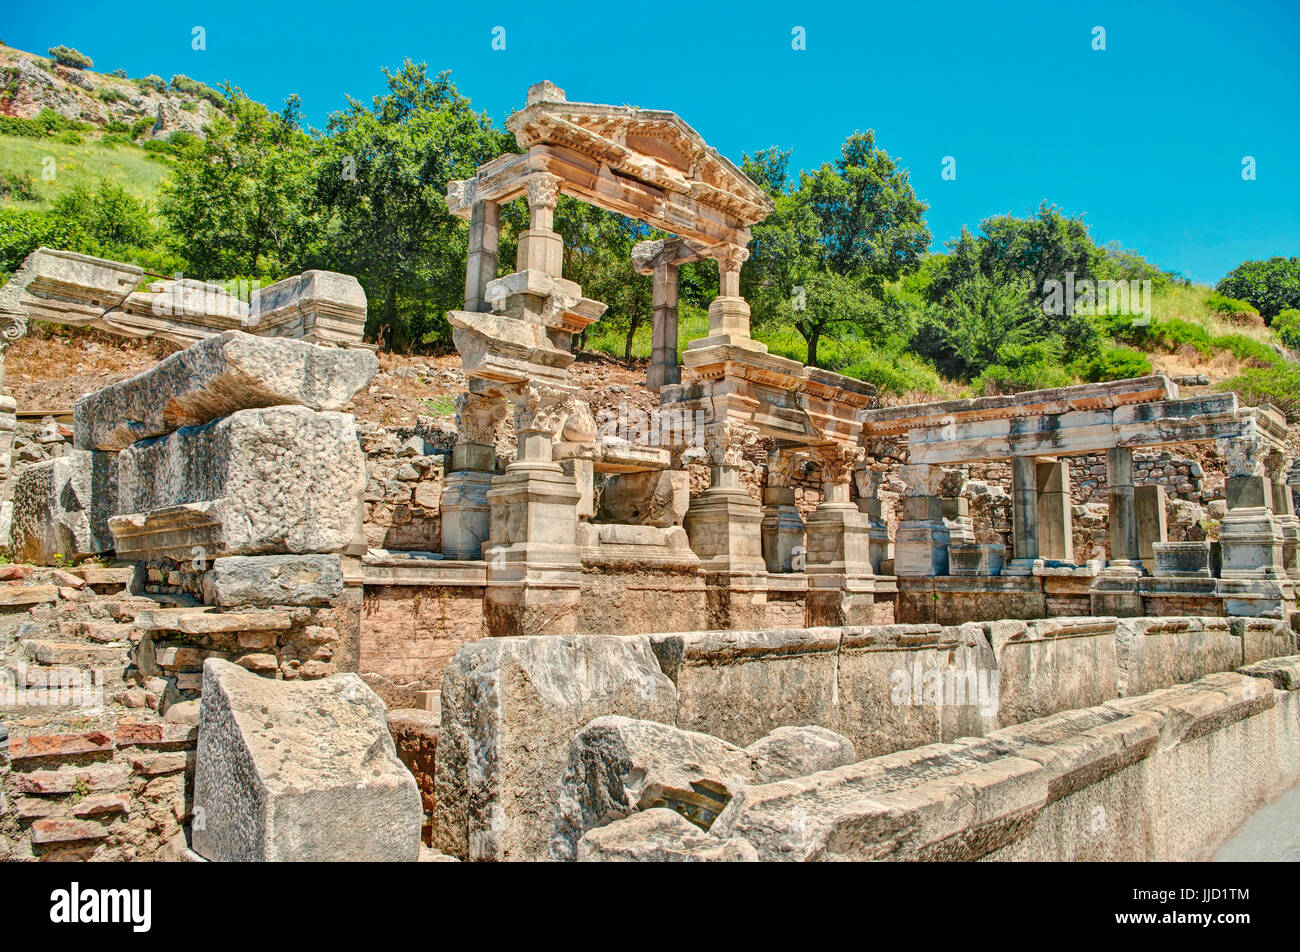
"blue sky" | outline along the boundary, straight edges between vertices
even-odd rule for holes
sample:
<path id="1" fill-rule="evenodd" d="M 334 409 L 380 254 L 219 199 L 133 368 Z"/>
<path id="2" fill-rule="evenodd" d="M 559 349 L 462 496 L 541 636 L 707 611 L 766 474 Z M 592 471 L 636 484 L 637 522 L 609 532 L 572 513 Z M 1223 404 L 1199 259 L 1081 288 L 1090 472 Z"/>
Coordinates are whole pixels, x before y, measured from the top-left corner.
<path id="1" fill-rule="evenodd" d="M 290 93 L 301 94 L 307 119 L 320 127 L 348 94 L 366 100 L 382 88 L 380 67 L 411 58 L 451 72 L 461 90 L 499 122 L 521 105 L 528 85 L 545 77 L 565 88 L 570 99 L 673 109 L 732 159 L 770 144 L 793 150 L 792 168 L 811 168 L 835 157 L 847 134 L 872 127 L 879 143 L 909 169 L 939 250 L 945 240 L 993 213 L 1029 214 L 1044 198 L 1087 219 L 1098 241 L 1117 240 L 1163 266 L 1212 283 L 1245 258 L 1300 254 L 1300 2 L 1105 2 L 854 4 L 680 2 L 605 4 L 336 2 L 296 5 L 267 2 L 178 3 L 138 0 L 129 6 L 63 0 L 57 5 L 12 2 L 0 15 L 0 41 L 37 53 L 62 43 L 92 55 L 97 70 L 125 69 L 129 75 L 184 73 L 213 85 L 229 79 L 254 98 L 276 106 Z M 791 49 L 793 27 L 806 28 L 806 50 Z M 206 51 L 190 48 L 195 25 L 206 30 Z M 944 156 L 956 159 L 956 180 L 940 178 Z M 1242 157 L 1254 156 L 1257 178 L 1242 180 Z M 505 27 L 506 50 L 490 48 L 496 26 Z M 1105 51 L 1092 50 L 1095 26 L 1105 28 Z"/>

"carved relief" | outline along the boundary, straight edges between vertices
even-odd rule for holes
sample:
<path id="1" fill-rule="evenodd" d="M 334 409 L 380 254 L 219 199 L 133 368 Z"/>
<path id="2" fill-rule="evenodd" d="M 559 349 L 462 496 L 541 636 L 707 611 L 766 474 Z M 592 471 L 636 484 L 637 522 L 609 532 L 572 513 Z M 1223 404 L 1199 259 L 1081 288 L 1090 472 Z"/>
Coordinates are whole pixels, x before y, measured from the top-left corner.
<path id="1" fill-rule="evenodd" d="M 710 466 L 739 466 L 743 460 L 744 449 L 757 442 L 759 433 L 756 427 L 746 424 L 728 422 L 708 425 L 704 431 L 704 447 Z"/>
<path id="2" fill-rule="evenodd" d="M 490 446 L 495 444 L 496 428 L 506 415 L 506 405 L 501 399 L 470 393 L 462 393 L 455 399 L 455 417 L 458 441 Z"/>
<path id="3" fill-rule="evenodd" d="M 865 459 L 865 450 L 861 447 L 844 444 L 832 444 L 817 447 L 816 451 L 821 463 L 821 477 L 824 482 L 836 484 L 847 484 L 853 475 L 855 467 Z"/>
<path id="4" fill-rule="evenodd" d="M 527 198 L 530 209 L 537 207 L 553 209 L 557 204 L 560 193 L 560 187 L 563 180 L 558 176 L 548 173 L 538 173 L 527 177 L 524 181 L 527 191 Z"/>
<path id="5" fill-rule="evenodd" d="M 899 467 L 898 474 L 905 484 L 905 496 L 939 496 L 945 477 L 945 473 L 941 467 L 924 464 L 910 464 Z"/>

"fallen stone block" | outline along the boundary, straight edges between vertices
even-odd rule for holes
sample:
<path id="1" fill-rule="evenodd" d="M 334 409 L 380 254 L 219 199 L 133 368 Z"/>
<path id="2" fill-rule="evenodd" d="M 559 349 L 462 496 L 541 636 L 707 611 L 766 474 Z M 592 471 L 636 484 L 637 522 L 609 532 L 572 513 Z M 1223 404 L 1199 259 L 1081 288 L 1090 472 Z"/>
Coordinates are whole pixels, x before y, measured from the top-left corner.
<path id="1" fill-rule="evenodd" d="M 690 475 L 683 471 L 658 471 L 609 476 L 605 481 L 601 495 L 599 518 L 609 522 L 655 526 L 663 528 L 682 525 L 690 500 Z"/>
<path id="2" fill-rule="evenodd" d="M 778 728 L 744 749 L 754 763 L 750 783 L 759 784 L 803 776 L 853 763 L 856 759 L 854 744 L 847 738 L 826 728 L 815 726 L 790 726 Z"/>
<path id="3" fill-rule="evenodd" d="M 571 738 L 596 717 L 612 713 L 664 723 L 673 722 L 676 696 L 673 684 L 661 671 L 646 636 L 534 636 L 484 639 L 461 647 L 446 670 L 442 684 L 432 845 L 443 853 L 467 859 L 519 860 L 546 859 Z"/>
<path id="4" fill-rule="evenodd" d="M 1276 689 L 1288 691 L 1300 691 L 1300 655 L 1269 659 L 1239 668 L 1239 673 L 1254 678 L 1266 678 L 1273 682 Z"/>
<path id="5" fill-rule="evenodd" d="M 308 554 L 304 555 L 234 556 L 215 559 L 209 575 L 204 578 L 204 601 L 222 607 L 269 607 L 275 605 L 323 605 L 338 597 L 343 591 L 341 561 L 339 555 Z"/>
<path id="6" fill-rule="evenodd" d="M 581 862 L 757 862 L 759 857 L 753 847 L 742 838 L 719 840 L 704 833 L 675 811 L 663 808 L 653 808 L 587 832 L 578 843 L 576 859 Z"/>
<path id="7" fill-rule="evenodd" d="M 74 405 L 74 441 L 77 448 L 118 451 L 139 440 L 161 436 L 182 427 L 198 425 L 246 409 L 282 405 L 298 405 L 321 411 L 341 409 L 370 382 L 379 367 L 375 355 L 368 350 L 327 347 L 288 338 L 262 338 L 238 331 L 229 331 L 198 342 L 141 374 L 79 398 Z"/>
<path id="8" fill-rule="evenodd" d="M 240 411 L 202 426 L 184 428 L 165 437 L 133 444 L 118 454 L 118 515 L 109 520 L 119 558 L 129 560 L 169 557 L 190 561 L 198 548 L 206 558 L 240 555 L 342 552 L 358 533 L 366 471 L 352 416 L 288 405 Z"/>
<path id="9" fill-rule="evenodd" d="M 307 682 L 281 682 L 264 679 L 226 661 L 205 661 L 194 791 L 193 849 L 207 859 L 221 861 L 414 861 L 419 856 L 422 809 L 415 781 L 397 758 L 382 701 L 353 673 Z"/>
<path id="10" fill-rule="evenodd" d="M 97 454 L 84 451 L 73 451 L 64 455 L 26 466 L 18 475 L 14 491 L 11 539 L 15 559 L 41 565 L 54 564 L 62 559 L 71 560 L 110 551 L 113 547 L 102 506 L 110 480 L 103 460 L 99 461 L 102 479 L 96 480 Z M 96 489 L 102 490 L 97 500 Z"/>
<path id="11" fill-rule="evenodd" d="M 706 831 L 740 785 L 749 781 L 755 771 L 748 752 L 709 735 L 681 730 L 665 724 L 606 715 L 589 722 L 572 740 L 560 791 L 554 831 L 550 843 L 550 858 L 565 861 L 575 859 L 577 844 L 586 831 L 643 810 L 664 806 L 677 812 L 699 828 Z"/>

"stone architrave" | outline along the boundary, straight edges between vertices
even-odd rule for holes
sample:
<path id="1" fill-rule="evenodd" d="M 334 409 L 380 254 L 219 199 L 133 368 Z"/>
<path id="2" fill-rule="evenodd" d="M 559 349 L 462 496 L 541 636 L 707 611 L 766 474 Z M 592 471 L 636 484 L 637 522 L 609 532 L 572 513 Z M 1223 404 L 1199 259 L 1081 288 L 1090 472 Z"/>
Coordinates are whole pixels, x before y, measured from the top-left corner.
<path id="1" fill-rule="evenodd" d="M 161 436 L 182 427 L 202 424 L 244 409 L 291 404 L 317 410 L 340 410 L 371 381 L 379 366 L 375 355 L 367 350 L 326 347 L 290 338 L 261 338 L 239 331 L 229 331 L 196 343 L 141 374 L 81 397 L 74 405 L 74 441 L 77 448 L 118 451 L 136 441 Z"/>
<path id="2" fill-rule="evenodd" d="M 352 415 L 293 406 L 278 406 L 240 411 L 201 426 L 183 428 L 165 437 L 133 444 L 117 454 L 118 515 L 109 519 L 119 559 L 173 558 L 190 561 L 198 551 L 206 558 L 234 555 L 343 552 L 358 533 L 367 474 Z"/>
<path id="3" fill-rule="evenodd" d="M 285 682 L 265 679 L 237 665 L 210 657 L 204 665 L 194 786 L 193 849 L 213 861 L 417 861 L 424 812 L 415 779 L 397 757 L 383 702 L 356 674 L 341 674 L 318 680 Z"/>

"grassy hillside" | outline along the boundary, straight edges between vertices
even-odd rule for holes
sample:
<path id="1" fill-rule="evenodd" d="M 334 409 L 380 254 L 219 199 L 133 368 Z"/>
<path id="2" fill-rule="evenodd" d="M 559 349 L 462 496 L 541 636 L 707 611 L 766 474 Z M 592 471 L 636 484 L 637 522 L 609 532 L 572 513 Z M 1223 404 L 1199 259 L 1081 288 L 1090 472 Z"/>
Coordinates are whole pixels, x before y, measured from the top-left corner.
<path id="1" fill-rule="evenodd" d="M 34 138 L 0 135 L 0 171 L 30 182 L 36 193 L 35 201 L 20 199 L 13 190 L 0 197 L 0 206 L 9 207 L 49 209 L 58 197 L 80 184 L 92 192 L 101 180 L 106 179 L 122 187 L 135 198 L 149 202 L 153 207 L 158 186 L 167 173 L 167 159 L 138 146 L 95 134 L 86 134 L 80 143 L 70 143 L 57 138 Z M 50 166 L 49 159 L 53 159 L 53 179 L 44 178 L 44 170 Z"/>

